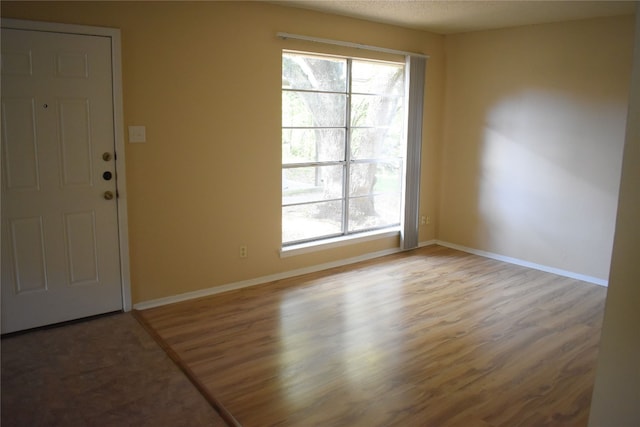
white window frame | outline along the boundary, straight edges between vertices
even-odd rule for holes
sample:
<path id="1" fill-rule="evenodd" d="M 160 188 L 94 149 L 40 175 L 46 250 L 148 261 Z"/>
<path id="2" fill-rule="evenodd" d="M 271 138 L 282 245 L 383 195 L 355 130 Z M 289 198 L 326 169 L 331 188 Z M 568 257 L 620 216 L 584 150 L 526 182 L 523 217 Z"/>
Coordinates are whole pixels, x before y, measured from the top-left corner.
<path id="1" fill-rule="evenodd" d="M 404 216 L 402 225 L 400 229 L 400 250 L 408 250 L 418 247 L 419 230 L 418 226 L 421 170 L 422 141 L 427 62 L 429 56 L 422 53 L 413 52 L 346 41 L 283 32 L 277 32 L 276 36 L 283 40 L 295 40 L 296 42 L 315 43 L 343 48 L 356 49 L 395 55 L 401 55 L 405 57 L 407 78 L 405 80 L 409 87 L 406 93 L 407 104 L 407 124 L 408 128 L 404 202 Z M 288 254 L 293 255 L 297 253 L 294 246 L 290 246 L 286 249 L 281 248 L 281 256 Z M 304 253 L 313 248 L 300 248 Z M 333 243 L 322 247 L 332 247 Z"/>
<path id="2" fill-rule="evenodd" d="M 349 205 L 350 171 L 352 165 L 370 163 L 376 160 L 380 162 L 391 160 L 383 158 L 376 159 L 356 160 L 351 158 L 351 105 L 350 100 L 352 95 L 360 95 L 352 90 L 352 61 L 378 62 L 403 66 L 405 82 L 405 87 L 401 96 L 405 102 L 403 106 L 405 118 L 404 134 L 403 138 L 406 138 L 407 127 L 406 123 L 408 86 L 406 80 L 409 76 L 407 72 L 407 62 L 393 61 L 382 61 L 368 58 L 349 56 L 339 56 L 310 51 L 283 50 L 283 55 L 288 53 L 315 56 L 322 58 L 338 58 L 346 61 L 346 79 L 347 83 L 345 91 L 306 90 L 306 92 L 322 93 L 346 95 L 345 116 L 345 125 L 336 128 L 345 129 L 345 156 L 343 160 L 306 162 L 290 164 L 281 163 L 282 170 L 296 168 L 334 165 L 343 167 L 342 197 L 336 199 L 322 200 L 322 202 L 333 201 L 340 201 L 343 207 L 341 220 L 342 228 L 340 232 L 315 238 L 305 239 L 289 242 L 281 242 L 282 247 L 281 254 L 292 253 L 305 253 L 311 251 L 315 248 L 324 248 L 340 246 L 354 242 L 359 242 L 394 235 L 400 234 L 401 226 L 405 215 L 404 211 L 405 201 L 403 195 L 405 191 L 406 153 L 399 159 L 393 159 L 401 161 L 402 178 L 401 201 L 399 208 L 399 222 L 395 224 L 351 231 L 348 229 L 349 215 Z M 281 92 L 299 92 L 300 89 L 281 88 Z M 296 129 L 300 127 L 281 125 L 282 129 Z M 281 209 L 290 205 L 281 204 Z M 301 127 L 306 129 L 316 127 Z M 325 127 L 329 130 L 333 127 Z"/>

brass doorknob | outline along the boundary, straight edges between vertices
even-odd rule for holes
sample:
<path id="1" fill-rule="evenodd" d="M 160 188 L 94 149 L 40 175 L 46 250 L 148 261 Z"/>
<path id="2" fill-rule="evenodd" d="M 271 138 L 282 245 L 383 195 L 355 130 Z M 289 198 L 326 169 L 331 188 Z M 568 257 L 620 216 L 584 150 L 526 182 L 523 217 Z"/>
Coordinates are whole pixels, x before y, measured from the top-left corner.
<path id="1" fill-rule="evenodd" d="M 105 200 L 112 200 L 114 196 L 113 192 L 109 191 L 105 191 L 103 195 Z"/>
<path id="2" fill-rule="evenodd" d="M 108 161 L 111 160 L 111 154 L 108 152 L 104 152 L 102 156 L 102 158 L 104 161 Z"/>

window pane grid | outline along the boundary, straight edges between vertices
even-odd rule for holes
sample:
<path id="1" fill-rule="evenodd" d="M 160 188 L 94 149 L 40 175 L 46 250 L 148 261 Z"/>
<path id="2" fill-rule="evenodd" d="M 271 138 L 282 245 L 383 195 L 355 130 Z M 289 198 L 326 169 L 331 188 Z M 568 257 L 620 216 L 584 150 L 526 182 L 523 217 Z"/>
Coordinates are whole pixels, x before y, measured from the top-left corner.
<path id="1" fill-rule="evenodd" d="M 403 158 L 401 157 L 388 157 L 386 158 L 382 157 L 378 157 L 376 158 L 363 158 L 353 159 L 349 162 L 352 164 L 373 163 L 389 163 L 402 162 Z"/>
<path id="2" fill-rule="evenodd" d="M 349 130 L 352 120 L 352 98 L 350 94 L 352 90 L 352 59 L 347 59 L 347 91 L 350 95 L 347 95 L 348 101 L 345 110 L 345 123 L 347 127 L 347 131 L 345 134 L 345 162 L 346 160 L 345 171 L 343 178 L 343 191 L 344 205 L 342 223 L 342 232 L 346 235 L 349 231 L 349 214 L 351 207 L 349 197 L 349 193 L 351 174 L 351 167 L 350 163 L 351 159 L 350 138 L 351 133 Z"/>
<path id="3" fill-rule="evenodd" d="M 375 130 L 386 130 L 391 129 L 394 127 L 391 125 L 361 125 L 355 126 L 357 125 L 353 125 L 349 127 L 352 130 L 370 130 L 368 129 Z M 286 127 L 282 128 L 286 130 Z M 345 128 L 343 127 L 338 127 L 341 128 Z"/>
<path id="4" fill-rule="evenodd" d="M 345 165 L 345 161 L 338 161 L 330 162 L 332 161 L 329 161 L 325 162 L 317 162 L 297 163 L 283 164 L 282 167 L 284 169 L 290 169 L 306 167 L 317 166 L 328 166 L 341 165 Z"/>
<path id="5" fill-rule="evenodd" d="M 384 98 L 395 99 L 399 100 L 405 98 L 401 95 L 397 95 L 385 93 L 371 92 L 359 92 L 355 91 L 351 92 L 341 91 L 314 90 L 310 90 L 283 88 L 282 91 L 292 93 L 311 93 L 326 94 L 347 95 L 368 96 Z"/>
<path id="6" fill-rule="evenodd" d="M 342 201 L 343 199 L 341 196 L 340 198 L 328 199 L 324 199 L 320 201 L 297 202 L 291 203 L 283 203 L 282 207 L 299 206 L 309 205 L 316 204 L 325 202 L 329 202 Z"/>
<path id="7" fill-rule="evenodd" d="M 353 91 L 355 92 L 351 92 L 348 94 L 355 96 L 367 96 L 392 99 L 399 100 L 405 98 L 401 95 L 397 95 L 385 93 L 369 92 L 359 92 Z"/>
<path id="8" fill-rule="evenodd" d="M 343 130 L 346 129 L 346 126 L 282 126 L 283 131 L 284 130 L 317 130 L 315 129 L 321 130 L 326 129 L 330 130 L 339 129 Z M 361 128 L 365 128 L 367 127 L 363 127 Z"/>
<path id="9" fill-rule="evenodd" d="M 396 227 L 400 224 L 401 180 L 404 157 L 395 155 L 402 143 L 404 106 L 404 65 L 302 54 L 283 53 L 283 162 L 283 201 L 282 206 L 283 246 L 360 233 L 366 231 Z M 301 70 L 311 73 L 306 81 Z M 354 140 L 354 131 L 359 133 Z"/>
<path id="10" fill-rule="evenodd" d="M 306 89 L 308 90 L 298 89 L 294 89 L 284 88 L 282 89 L 283 93 L 298 93 L 321 94 L 329 94 L 344 95 L 348 95 L 349 93 L 345 91 L 338 91 L 318 90 L 314 90 Z M 370 95 L 372 94 L 365 93 L 361 95 Z M 381 94 L 377 96 L 386 96 L 383 94 Z"/>

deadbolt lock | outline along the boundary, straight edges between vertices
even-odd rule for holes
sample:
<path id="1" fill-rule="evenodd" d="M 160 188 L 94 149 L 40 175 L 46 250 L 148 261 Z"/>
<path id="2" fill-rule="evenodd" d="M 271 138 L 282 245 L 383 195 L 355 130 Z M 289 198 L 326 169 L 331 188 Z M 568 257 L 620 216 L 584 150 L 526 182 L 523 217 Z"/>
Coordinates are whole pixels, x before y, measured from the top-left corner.
<path id="1" fill-rule="evenodd" d="M 111 154 L 112 153 L 106 152 L 104 154 L 103 152 L 102 159 L 105 161 L 110 161 L 112 157 Z"/>
<path id="2" fill-rule="evenodd" d="M 109 191 L 105 191 L 103 195 L 105 200 L 112 200 L 114 196 L 113 192 Z"/>

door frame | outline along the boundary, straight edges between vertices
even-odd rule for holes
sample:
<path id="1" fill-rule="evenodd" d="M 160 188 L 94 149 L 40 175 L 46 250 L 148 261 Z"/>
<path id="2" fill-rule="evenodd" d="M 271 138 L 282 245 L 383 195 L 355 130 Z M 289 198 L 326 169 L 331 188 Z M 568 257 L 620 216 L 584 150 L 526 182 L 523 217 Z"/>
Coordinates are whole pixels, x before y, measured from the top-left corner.
<path id="1" fill-rule="evenodd" d="M 111 55 L 112 71 L 113 115 L 115 146 L 115 161 L 117 174 L 116 185 L 117 195 L 117 212 L 120 270 L 122 301 L 122 309 L 126 312 L 132 309 L 129 252 L 128 225 L 125 156 L 123 113 L 121 43 L 121 37 L 120 30 L 116 28 L 100 27 L 70 24 L 23 20 L 2 18 L 0 22 L 3 29 L 13 29 L 72 34 L 108 37 L 111 41 Z"/>

